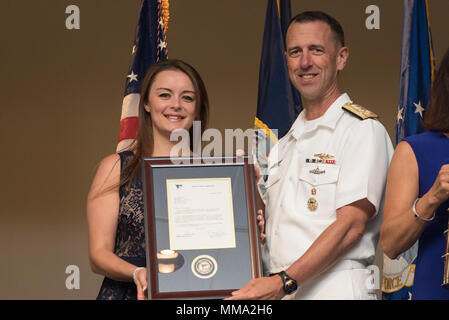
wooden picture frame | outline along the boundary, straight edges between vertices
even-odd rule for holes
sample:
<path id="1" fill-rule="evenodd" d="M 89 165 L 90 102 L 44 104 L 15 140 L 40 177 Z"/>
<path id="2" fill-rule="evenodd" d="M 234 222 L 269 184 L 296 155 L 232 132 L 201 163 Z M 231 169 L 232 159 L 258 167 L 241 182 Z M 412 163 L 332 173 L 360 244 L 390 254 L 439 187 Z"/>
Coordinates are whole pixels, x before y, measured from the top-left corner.
<path id="1" fill-rule="evenodd" d="M 142 169 L 145 211 L 146 252 L 149 299 L 215 299 L 230 296 L 232 291 L 239 289 L 252 279 L 262 277 L 259 234 L 257 223 L 256 192 L 254 180 L 254 171 L 250 156 L 237 157 L 143 158 Z"/>

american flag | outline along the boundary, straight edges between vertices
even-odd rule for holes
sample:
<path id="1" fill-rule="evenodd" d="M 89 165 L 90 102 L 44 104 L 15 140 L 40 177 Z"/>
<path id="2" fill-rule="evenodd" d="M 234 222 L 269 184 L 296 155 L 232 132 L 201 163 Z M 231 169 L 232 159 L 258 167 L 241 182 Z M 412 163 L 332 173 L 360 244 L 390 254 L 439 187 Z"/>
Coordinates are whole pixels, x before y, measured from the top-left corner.
<path id="1" fill-rule="evenodd" d="M 167 51 L 166 32 L 169 15 L 168 11 L 169 7 L 168 0 L 143 0 L 142 2 L 138 24 L 136 30 L 134 44 L 132 50 L 133 57 L 131 65 L 126 77 L 126 81 L 125 88 L 117 147 L 116 151 L 118 152 L 125 149 L 131 145 L 136 136 L 138 124 L 138 109 L 140 97 L 141 83 L 148 68 L 157 61 L 167 59 Z"/>

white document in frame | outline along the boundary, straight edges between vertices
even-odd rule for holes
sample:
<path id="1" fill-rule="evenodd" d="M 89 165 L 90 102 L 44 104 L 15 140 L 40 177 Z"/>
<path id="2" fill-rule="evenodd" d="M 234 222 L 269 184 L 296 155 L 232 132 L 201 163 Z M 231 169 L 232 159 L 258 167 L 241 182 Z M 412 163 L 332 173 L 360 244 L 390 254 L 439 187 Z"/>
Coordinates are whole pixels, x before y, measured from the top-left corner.
<path id="1" fill-rule="evenodd" d="M 168 213 L 170 245 L 170 250 L 184 250 L 226 248 L 235 248 L 236 246 L 232 197 L 231 178 L 203 178 L 199 179 L 166 179 L 167 189 Z"/>

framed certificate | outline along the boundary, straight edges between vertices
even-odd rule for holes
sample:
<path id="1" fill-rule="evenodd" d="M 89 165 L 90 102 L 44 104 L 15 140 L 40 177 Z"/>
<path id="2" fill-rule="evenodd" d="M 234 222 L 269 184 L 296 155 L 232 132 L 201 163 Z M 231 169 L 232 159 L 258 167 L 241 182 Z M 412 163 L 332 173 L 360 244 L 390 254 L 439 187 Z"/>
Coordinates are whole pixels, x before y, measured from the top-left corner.
<path id="1" fill-rule="evenodd" d="M 150 299 L 179 299 L 220 298 L 231 295 L 231 292 L 247 284 L 249 280 L 262 276 L 261 271 L 259 236 L 256 217 L 254 173 L 252 164 L 249 163 L 249 157 L 239 157 L 179 158 L 144 158 L 142 167 L 145 211 L 146 251 L 147 255 L 148 293 Z"/>

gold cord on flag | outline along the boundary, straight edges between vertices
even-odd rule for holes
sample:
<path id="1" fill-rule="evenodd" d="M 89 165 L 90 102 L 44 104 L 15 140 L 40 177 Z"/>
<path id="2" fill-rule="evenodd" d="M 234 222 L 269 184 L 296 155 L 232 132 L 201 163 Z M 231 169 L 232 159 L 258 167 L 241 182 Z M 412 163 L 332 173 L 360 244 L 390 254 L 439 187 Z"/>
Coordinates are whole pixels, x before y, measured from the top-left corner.
<path id="1" fill-rule="evenodd" d="M 159 0 L 162 6 L 162 15 L 164 26 L 164 33 L 167 31 L 168 27 L 168 22 L 170 17 L 169 12 L 169 0 Z"/>

